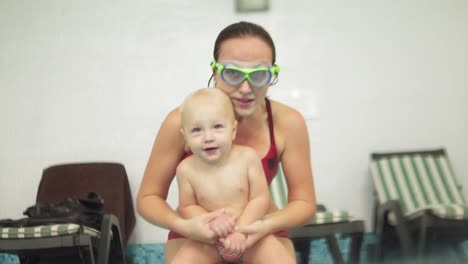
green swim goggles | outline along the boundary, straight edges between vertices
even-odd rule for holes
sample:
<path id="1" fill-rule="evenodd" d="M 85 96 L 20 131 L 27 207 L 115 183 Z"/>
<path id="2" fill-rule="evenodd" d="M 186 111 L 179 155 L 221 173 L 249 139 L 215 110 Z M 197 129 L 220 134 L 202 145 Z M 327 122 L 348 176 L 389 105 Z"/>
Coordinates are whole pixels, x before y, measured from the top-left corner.
<path id="1" fill-rule="evenodd" d="M 236 86 L 242 83 L 246 78 L 253 87 L 260 88 L 264 87 L 268 85 L 272 84 L 272 78 L 277 76 L 280 71 L 280 67 L 276 65 L 276 64 L 270 67 L 264 66 L 253 68 L 244 68 L 233 65 L 225 65 L 218 63 L 214 59 L 210 65 L 212 69 L 216 69 L 216 70 L 220 75 L 223 81 L 232 86 Z M 275 77 L 273 81 L 277 79 Z"/>

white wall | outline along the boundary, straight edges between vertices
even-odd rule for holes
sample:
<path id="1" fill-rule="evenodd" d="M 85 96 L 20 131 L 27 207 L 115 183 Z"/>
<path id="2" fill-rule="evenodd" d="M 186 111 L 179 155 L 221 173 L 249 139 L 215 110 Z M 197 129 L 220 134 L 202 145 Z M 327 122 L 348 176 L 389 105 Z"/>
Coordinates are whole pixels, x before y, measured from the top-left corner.
<path id="1" fill-rule="evenodd" d="M 298 106 L 308 118 L 312 148 L 312 160 L 318 200 L 333 208 L 350 210 L 359 218 L 365 219 L 369 228 L 371 212 L 371 189 L 368 171 L 368 156 L 371 151 L 445 146 L 448 151 L 455 169 L 464 185 L 468 186 L 466 157 L 468 128 L 466 120 L 467 113 L 468 26 L 468 2 L 452 0 L 440 1 L 352 1 L 288 1 L 272 0 L 269 13 L 235 14 L 233 1 L 206 0 L 148 1 L 23 1 L 5 0 L 0 2 L 0 182 L 0 218 L 19 218 L 23 209 L 34 203 L 37 185 L 43 168 L 56 163 L 83 161 L 117 161 L 125 163 L 134 197 L 137 191 L 155 135 L 166 113 L 177 105 L 189 91 L 206 85 L 214 40 L 221 29 L 232 22 L 247 20 L 260 23 L 270 31 L 277 45 L 278 63 L 282 68 L 279 83 L 269 90 L 275 98 L 279 97 Z M 153 226 L 139 218 L 132 239 L 134 243 L 165 241 L 167 231 Z M 173 185 L 169 198 L 171 205 L 176 205 L 176 190 Z M 302 96 L 296 101 L 290 94 L 293 89 Z"/>

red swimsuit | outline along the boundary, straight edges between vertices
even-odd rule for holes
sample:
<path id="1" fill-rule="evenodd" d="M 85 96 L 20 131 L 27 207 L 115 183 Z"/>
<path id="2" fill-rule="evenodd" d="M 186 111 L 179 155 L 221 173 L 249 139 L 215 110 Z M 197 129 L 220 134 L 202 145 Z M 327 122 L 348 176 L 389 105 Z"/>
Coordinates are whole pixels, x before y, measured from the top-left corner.
<path id="1" fill-rule="evenodd" d="M 267 98 L 265 98 L 267 114 L 268 114 L 268 121 L 270 137 L 270 148 L 266 155 L 261 160 L 268 184 L 269 185 L 275 176 L 277 172 L 279 163 L 275 142 L 273 126 L 273 121 L 271 109 L 270 102 Z M 171 230 L 168 235 L 168 240 L 179 238 L 183 238 L 185 237 Z M 285 237 L 289 236 L 287 231 L 280 231 L 276 233 L 275 232 L 275 236 Z M 184 156 L 184 158 L 191 155 L 191 151 Z"/>

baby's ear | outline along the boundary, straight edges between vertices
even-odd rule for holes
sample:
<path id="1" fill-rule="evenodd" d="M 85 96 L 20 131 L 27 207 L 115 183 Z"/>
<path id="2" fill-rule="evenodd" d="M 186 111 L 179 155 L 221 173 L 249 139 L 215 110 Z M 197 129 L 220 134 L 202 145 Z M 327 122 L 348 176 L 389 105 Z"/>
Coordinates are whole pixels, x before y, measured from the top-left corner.
<path id="1" fill-rule="evenodd" d="M 185 141 L 185 134 L 183 130 L 183 128 L 181 128 L 180 131 L 182 135 L 184 138 Z"/>

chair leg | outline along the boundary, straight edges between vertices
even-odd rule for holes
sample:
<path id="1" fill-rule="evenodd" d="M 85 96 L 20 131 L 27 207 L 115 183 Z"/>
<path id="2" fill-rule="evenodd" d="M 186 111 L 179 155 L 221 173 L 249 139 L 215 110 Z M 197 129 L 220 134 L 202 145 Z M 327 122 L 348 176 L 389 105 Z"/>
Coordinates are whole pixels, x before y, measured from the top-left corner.
<path id="1" fill-rule="evenodd" d="M 410 237 L 409 230 L 402 224 L 396 226 L 396 231 L 397 231 L 403 253 L 408 259 L 411 259 L 414 255 L 414 247 Z"/>
<path id="2" fill-rule="evenodd" d="M 18 256 L 17 254 L 19 261 L 19 263 L 22 264 L 35 264 L 39 263 L 40 260 L 36 257 L 25 256 L 20 254 Z"/>
<path id="3" fill-rule="evenodd" d="M 425 260 L 427 251 L 428 237 L 430 237 L 430 235 L 428 233 L 428 229 L 423 226 L 424 227 L 421 227 L 419 234 L 419 238 L 417 252 L 417 257 L 422 264 Z"/>
<path id="4" fill-rule="evenodd" d="M 351 237 L 350 253 L 348 263 L 359 263 L 360 259 L 360 252 L 362 244 L 363 237 L 363 233 L 361 232 L 357 232 L 359 233 L 354 233 L 350 235 Z"/>
<path id="5" fill-rule="evenodd" d="M 468 263 L 468 258 L 466 254 L 465 253 L 464 246 L 463 248 L 462 242 L 458 241 L 454 243 L 454 249 L 456 253 L 456 255 L 460 263 Z"/>
<path id="6" fill-rule="evenodd" d="M 91 264 L 95 264 L 95 261 L 94 254 L 92 246 L 87 249 L 83 250 L 82 249 L 82 253 L 84 251 L 84 255 L 82 259 L 85 259 L 86 262 L 84 263 Z"/>
<path id="7" fill-rule="evenodd" d="M 337 240 L 335 235 L 330 235 L 326 237 L 326 238 L 328 246 L 334 260 L 334 263 L 341 264 L 345 263 L 344 262 L 343 257 L 340 251 Z"/>
<path id="8" fill-rule="evenodd" d="M 310 250 L 310 240 L 297 239 L 292 241 L 296 250 L 299 251 L 301 256 L 300 261 L 301 264 L 305 264 L 309 262 Z"/>
<path id="9" fill-rule="evenodd" d="M 387 233 L 383 224 L 384 223 L 379 223 L 376 227 L 375 233 L 376 231 L 377 240 L 375 244 L 374 252 L 372 252 L 373 260 L 373 261 L 378 262 L 379 262 L 383 261 L 384 255 L 384 249 L 383 251 L 384 245 L 384 238 L 387 234 Z"/>

